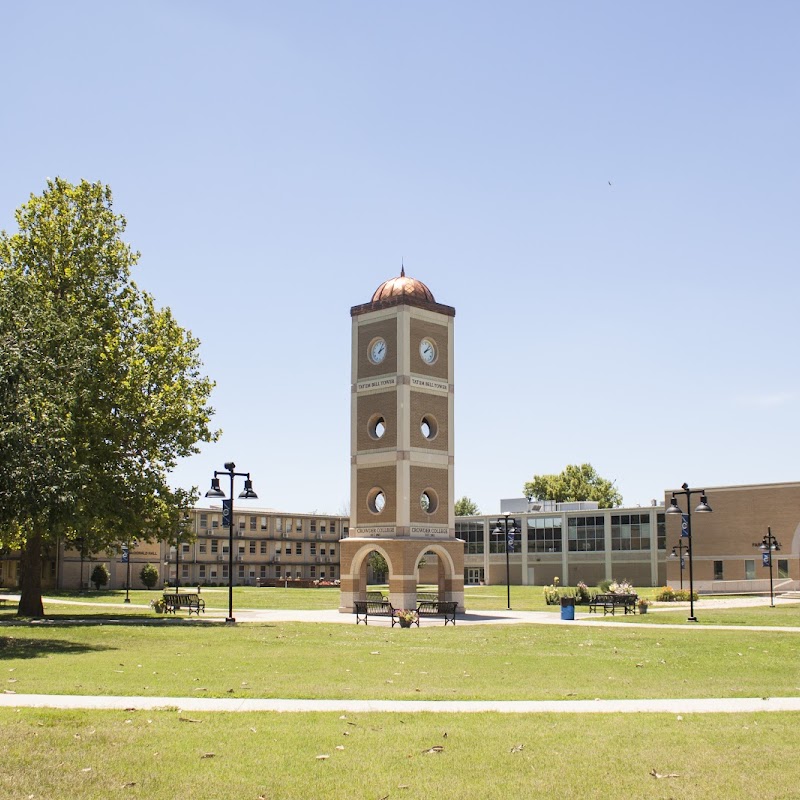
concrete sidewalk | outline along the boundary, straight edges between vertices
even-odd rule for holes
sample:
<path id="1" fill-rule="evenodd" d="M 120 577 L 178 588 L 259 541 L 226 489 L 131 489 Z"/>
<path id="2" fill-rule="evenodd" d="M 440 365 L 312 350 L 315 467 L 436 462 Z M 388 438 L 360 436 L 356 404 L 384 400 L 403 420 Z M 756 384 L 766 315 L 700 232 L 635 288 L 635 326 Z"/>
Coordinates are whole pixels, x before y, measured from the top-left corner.
<path id="1" fill-rule="evenodd" d="M 312 712 L 363 713 L 558 713 L 665 713 L 674 714 L 719 713 L 800 712 L 800 697 L 766 698 L 706 698 L 619 700 L 513 701 L 428 701 L 422 700 L 402 701 L 339 699 L 326 700 L 304 699 L 258 699 L 173 697 L 42 695 L 4 693 L 0 697 L 0 707 L 11 708 L 27 707 L 32 708 L 137 710 L 172 710 L 201 712 Z"/>

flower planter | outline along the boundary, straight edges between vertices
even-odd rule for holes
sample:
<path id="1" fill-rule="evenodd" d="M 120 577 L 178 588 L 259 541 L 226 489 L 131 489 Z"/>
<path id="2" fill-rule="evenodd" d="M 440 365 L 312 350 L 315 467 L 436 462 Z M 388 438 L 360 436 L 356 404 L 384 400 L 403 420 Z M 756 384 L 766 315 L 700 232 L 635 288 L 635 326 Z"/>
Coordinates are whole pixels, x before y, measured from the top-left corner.
<path id="1" fill-rule="evenodd" d="M 402 619 L 404 618 L 399 618 L 399 624 L 401 628 L 410 628 L 412 623 L 410 620 Z"/>

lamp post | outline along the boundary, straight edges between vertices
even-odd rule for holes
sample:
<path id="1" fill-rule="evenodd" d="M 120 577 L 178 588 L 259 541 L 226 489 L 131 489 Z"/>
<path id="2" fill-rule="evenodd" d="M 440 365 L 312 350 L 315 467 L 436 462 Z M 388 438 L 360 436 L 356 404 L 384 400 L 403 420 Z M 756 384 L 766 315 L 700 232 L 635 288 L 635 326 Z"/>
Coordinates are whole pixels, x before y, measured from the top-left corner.
<path id="1" fill-rule="evenodd" d="M 768 527 L 768 532 L 763 538 L 761 543 L 756 543 L 752 546 L 759 548 L 762 552 L 762 566 L 769 566 L 770 595 L 770 607 L 774 607 L 773 573 L 772 566 L 772 553 L 780 551 L 781 547 L 779 542 L 771 533 L 771 527 Z"/>
<path id="2" fill-rule="evenodd" d="M 693 557 L 691 515 L 691 498 L 693 494 L 700 494 L 700 502 L 694 511 L 698 513 L 710 513 L 713 509 L 708 505 L 705 490 L 693 490 L 689 488 L 688 484 L 684 483 L 681 490 L 673 491 L 670 507 L 666 510 L 665 514 L 682 514 L 681 537 L 687 539 L 687 553 L 689 557 L 689 582 L 690 604 L 690 615 L 687 621 L 697 622 L 694 612 L 693 571 Z M 683 513 L 678 505 L 677 495 L 682 495 L 686 497 L 687 514 Z"/>
<path id="3" fill-rule="evenodd" d="M 670 556 L 672 558 L 676 558 L 680 553 L 680 589 L 683 590 L 683 573 L 685 564 L 684 559 L 684 551 L 687 555 L 689 551 L 689 546 L 679 542 L 672 549 Z"/>
<path id="4" fill-rule="evenodd" d="M 492 534 L 495 535 L 505 534 L 506 579 L 507 587 L 507 604 L 508 610 L 511 610 L 510 595 L 510 581 L 509 552 L 514 550 L 514 536 L 516 532 L 516 520 L 509 520 L 510 512 L 505 512 L 502 518 L 498 518 L 497 522 Z"/>
<path id="5" fill-rule="evenodd" d="M 130 602 L 129 594 L 130 582 L 130 541 L 129 539 L 123 548 L 123 559 L 126 564 L 126 595 L 124 603 L 129 604 Z"/>
<path id="6" fill-rule="evenodd" d="M 239 499 L 257 499 L 257 495 L 252 488 L 252 482 L 250 478 L 250 473 L 241 473 L 235 472 L 235 463 L 227 461 L 224 465 L 224 471 L 214 471 L 214 476 L 211 482 L 211 489 L 205 493 L 207 498 L 224 498 L 225 494 L 220 488 L 219 475 L 227 474 L 230 478 L 230 499 L 223 500 L 223 525 L 227 518 L 229 530 L 229 573 L 228 577 L 229 601 L 229 614 L 225 624 L 236 624 L 233 615 L 233 536 L 234 524 L 233 505 L 234 477 L 245 477 L 245 489 L 238 495 Z"/>
<path id="7" fill-rule="evenodd" d="M 84 589 L 83 576 L 83 569 L 85 554 L 85 540 L 82 536 L 75 540 L 77 545 L 78 543 L 80 550 L 80 570 L 79 589 L 79 593 L 83 593 Z"/>

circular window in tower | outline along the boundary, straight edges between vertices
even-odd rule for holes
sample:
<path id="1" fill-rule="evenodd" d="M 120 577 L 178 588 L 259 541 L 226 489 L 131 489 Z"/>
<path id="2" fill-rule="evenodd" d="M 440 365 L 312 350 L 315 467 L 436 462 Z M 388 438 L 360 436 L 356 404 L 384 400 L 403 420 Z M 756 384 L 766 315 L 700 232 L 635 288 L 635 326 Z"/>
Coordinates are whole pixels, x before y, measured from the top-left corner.
<path id="1" fill-rule="evenodd" d="M 379 514 L 384 510 L 386 502 L 386 497 L 382 489 L 378 487 L 374 487 L 368 494 L 367 503 L 369 510 L 374 514 Z"/>
<path id="2" fill-rule="evenodd" d="M 431 440 L 435 439 L 438 433 L 438 423 L 435 417 L 430 414 L 423 415 L 420 425 L 420 429 L 423 436 L 426 440 Z"/>
<path id="3" fill-rule="evenodd" d="M 374 414 L 370 419 L 368 423 L 368 431 L 371 438 L 375 440 L 380 440 L 384 435 L 386 431 L 386 422 L 384 416 L 381 414 Z"/>
<path id="4" fill-rule="evenodd" d="M 438 508 L 438 497 L 435 491 L 430 488 L 426 488 L 420 496 L 420 507 L 428 514 L 434 514 Z"/>

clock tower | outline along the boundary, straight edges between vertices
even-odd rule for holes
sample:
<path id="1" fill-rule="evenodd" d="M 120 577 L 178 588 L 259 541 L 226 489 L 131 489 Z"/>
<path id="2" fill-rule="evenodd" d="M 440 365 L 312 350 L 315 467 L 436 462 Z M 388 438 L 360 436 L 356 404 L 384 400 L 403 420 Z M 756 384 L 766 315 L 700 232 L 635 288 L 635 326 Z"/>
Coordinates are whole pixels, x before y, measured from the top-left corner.
<path id="1" fill-rule="evenodd" d="M 352 610 L 354 600 L 365 599 L 368 556 L 375 549 L 383 555 L 389 568 L 390 601 L 395 608 L 415 608 L 420 559 L 435 560 L 438 566 L 438 599 L 456 601 L 463 611 L 464 542 L 455 538 L 453 471 L 454 467 L 453 400 L 453 339 L 455 308 L 437 303 L 427 285 L 400 272 L 400 276 L 386 281 L 375 291 L 370 302 L 352 307 L 351 392 L 351 497 L 349 537 L 340 542 L 341 611 Z"/>

